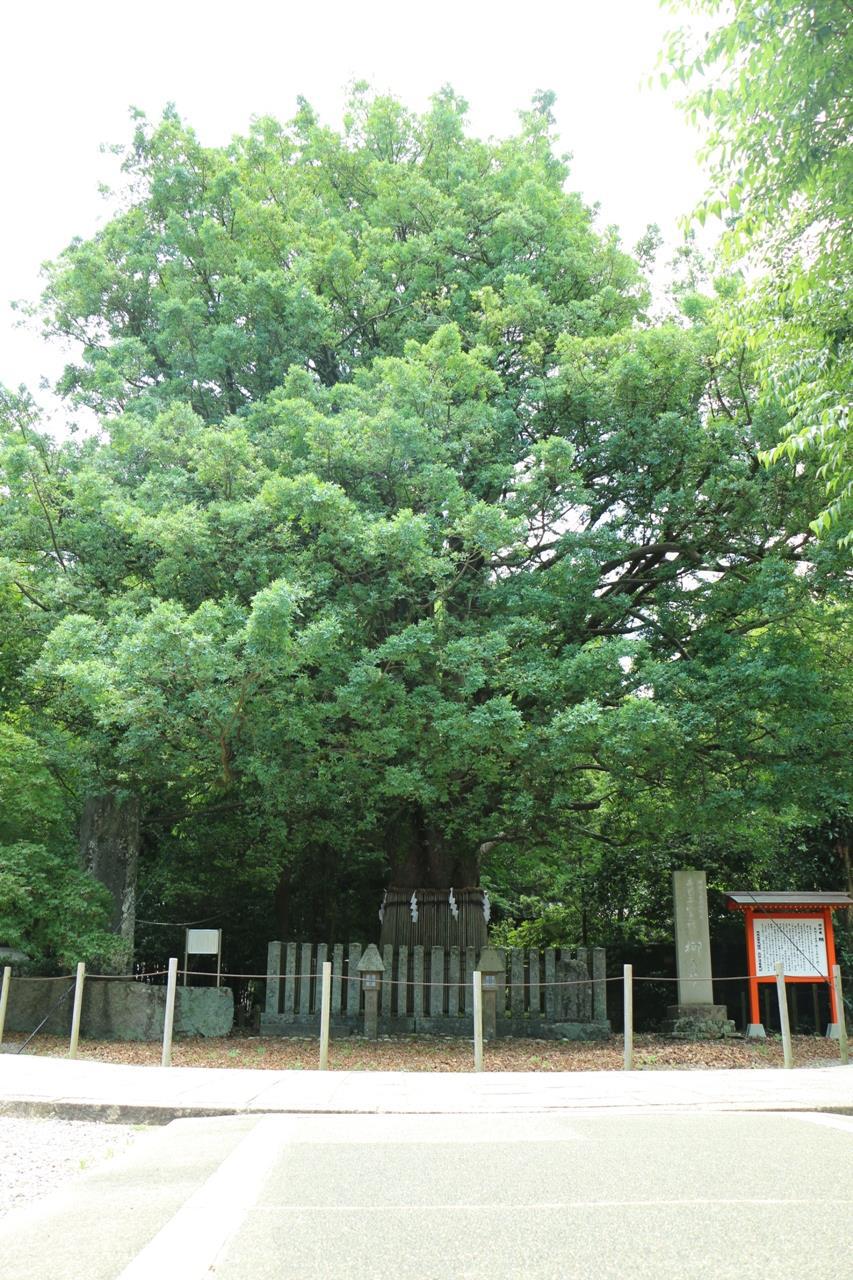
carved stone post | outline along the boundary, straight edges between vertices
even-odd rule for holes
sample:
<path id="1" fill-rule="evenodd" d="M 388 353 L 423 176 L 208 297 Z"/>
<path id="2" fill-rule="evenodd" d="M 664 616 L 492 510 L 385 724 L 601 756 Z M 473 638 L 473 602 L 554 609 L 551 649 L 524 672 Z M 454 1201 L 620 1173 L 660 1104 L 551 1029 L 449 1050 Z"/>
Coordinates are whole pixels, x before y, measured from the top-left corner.
<path id="1" fill-rule="evenodd" d="M 478 968 L 482 975 L 483 1009 L 483 1033 L 486 1040 L 496 1039 L 498 982 L 503 986 L 505 979 L 505 959 L 496 948 L 486 946 L 481 953 Z"/>
<path id="2" fill-rule="evenodd" d="M 385 965 L 376 945 L 371 943 L 365 950 L 358 964 L 358 971 L 361 976 L 362 986 L 364 993 L 364 1030 L 365 1038 L 375 1040 L 378 1036 L 378 1011 L 382 977 L 385 971 Z"/>

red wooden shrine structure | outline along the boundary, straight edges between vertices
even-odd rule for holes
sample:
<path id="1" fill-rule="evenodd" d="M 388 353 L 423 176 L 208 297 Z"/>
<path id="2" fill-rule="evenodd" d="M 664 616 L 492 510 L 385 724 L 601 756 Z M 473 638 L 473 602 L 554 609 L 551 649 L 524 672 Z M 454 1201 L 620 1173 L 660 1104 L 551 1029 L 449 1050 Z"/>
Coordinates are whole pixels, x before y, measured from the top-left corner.
<path id="1" fill-rule="evenodd" d="M 759 1009 L 759 984 L 776 982 L 776 963 L 782 962 L 787 983 L 824 983 L 828 985 L 831 1014 L 831 1032 L 838 1024 L 837 998 L 832 976 L 836 960 L 832 912 L 853 907 L 853 896 L 840 892 L 740 892 L 726 894 L 729 910 L 744 912 L 749 978 L 750 1013 L 748 1033 L 763 1035 Z"/>

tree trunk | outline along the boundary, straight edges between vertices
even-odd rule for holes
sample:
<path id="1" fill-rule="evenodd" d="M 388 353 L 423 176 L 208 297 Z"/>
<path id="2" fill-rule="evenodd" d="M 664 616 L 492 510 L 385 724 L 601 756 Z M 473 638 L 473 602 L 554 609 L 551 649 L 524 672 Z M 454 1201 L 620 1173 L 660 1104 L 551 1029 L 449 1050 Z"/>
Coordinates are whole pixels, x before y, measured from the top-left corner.
<path id="1" fill-rule="evenodd" d="M 388 830 L 390 882 L 382 903 L 380 944 L 398 946 L 484 946 L 487 940 L 488 900 L 479 887 L 479 868 L 476 847 L 466 852 L 450 845 L 437 825 L 429 820 L 421 806 L 401 812 Z"/>
<path id="2" fill-rule="evenodd" d="M 853 863 L 851 859 L 849 840 L 846 833 L 837 840 L 836 849 L 840 860 L 842 871 L 842 887 L 849 895 L 853 896 Z M 847 950 L 853 950 L 853 909 L 836 913 L 836 917 L 839 921 L 841 930 L 845 936 Z"/>
<path id="3" fill-rule="evenodd" d="M 391 869 L 390 886 L 395 888 L 448 890 L 452 887 L 463 888 L 476 887 L 479 882 L 479 868 L 476 846 L 465 852 L 449 845 L 437 825 L 429 821 L 421 807 L 417 806 L 402 812 L 388 827 L 389 862 Z"/>
<path id="4" fill-rule="evenodd" d="M 80 852 L 84 869 L 110 891 L 113 901 L 109 927 L 128 943 L 127 970 L 131 969 L 134 940 L 137 874 L 139 847 L 140 806 L 138 797 L 113 792 L 91 797 L 85 801 L 80 827 Z"/>

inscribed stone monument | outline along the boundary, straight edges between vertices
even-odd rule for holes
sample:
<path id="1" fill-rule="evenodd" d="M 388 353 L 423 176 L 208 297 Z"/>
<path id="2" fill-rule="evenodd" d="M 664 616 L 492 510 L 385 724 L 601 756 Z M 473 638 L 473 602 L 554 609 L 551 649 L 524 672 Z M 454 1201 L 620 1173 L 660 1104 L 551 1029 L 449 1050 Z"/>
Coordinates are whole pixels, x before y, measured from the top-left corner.
<path id="1" fill-rule="evenodd" d="M 677 975 L 678 979 L 678 1004 L 667 1008 L 668 1028 L 673 1035 L 681 1037 L 713 1037 L 732 1033 L 735 1025 L 728 1020 L 726 1006 L 714 1005 L 707 900 L 706 874 L 703 870 L 687 869 L 673 872 L 674 919 Z"/>

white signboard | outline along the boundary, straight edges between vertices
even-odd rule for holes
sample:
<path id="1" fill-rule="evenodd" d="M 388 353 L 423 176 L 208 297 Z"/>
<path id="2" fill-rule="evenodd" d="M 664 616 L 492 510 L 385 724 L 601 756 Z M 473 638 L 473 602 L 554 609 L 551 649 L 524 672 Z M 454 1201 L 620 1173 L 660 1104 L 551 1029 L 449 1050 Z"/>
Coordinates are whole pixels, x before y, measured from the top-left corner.
<path id="1" fill-rule="evenodd" d="M 828 967 L 824 920 L 820 918 L 780 919 L 753 917 L 753 923 L 757 977 L 774 977 L 776 964 L 782 961 L 785 977 L 819 978 L 828 976 Z"/>
<path id="2" fill-rule="evenodd" d="M 218 955 L 220 950 L 221 931 L 217 929 L 186 929 L 186 950 L 189 954 L 198 955 Z"/>

